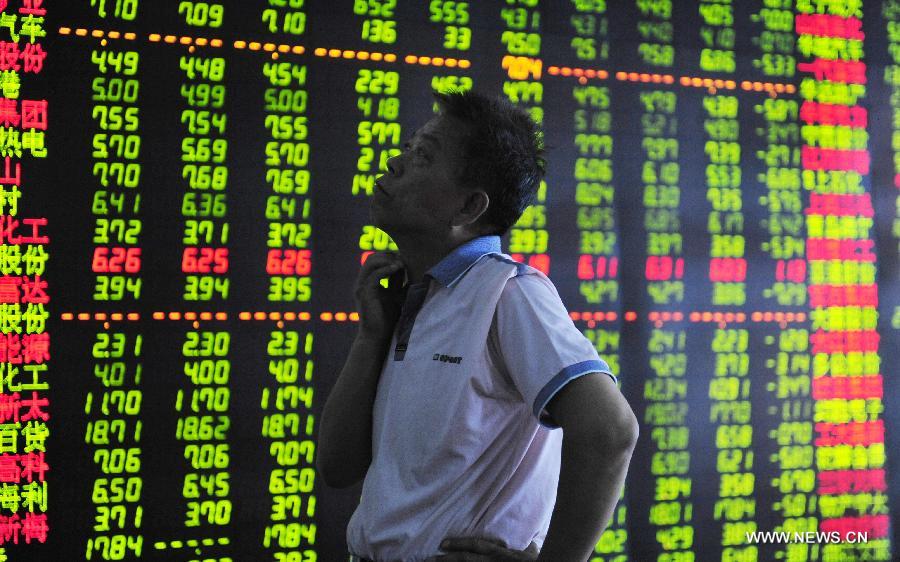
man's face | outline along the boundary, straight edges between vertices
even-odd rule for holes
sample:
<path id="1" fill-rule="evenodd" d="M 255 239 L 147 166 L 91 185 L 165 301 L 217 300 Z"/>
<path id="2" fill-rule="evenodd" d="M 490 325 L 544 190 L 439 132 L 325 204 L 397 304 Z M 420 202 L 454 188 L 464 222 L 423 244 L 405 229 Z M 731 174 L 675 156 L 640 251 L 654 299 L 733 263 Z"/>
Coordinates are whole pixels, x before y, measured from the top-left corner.
<path id="1" fill-rule="evenodd" d="M 448 230 L 454 215 L 466 196 L 466 189 L 459 185 L 456 176 L 460 160 L 460 145 L 464 133 L 462 125 L 451 118 L 439 115 L 433 118 L 420 128 L 406 144 L 402 153 L 389 160 L 387 173 L 378 178 L 371 204 L 371 213 L 374 224 L 394 237 L 413 235 L 440 235 Z"/>

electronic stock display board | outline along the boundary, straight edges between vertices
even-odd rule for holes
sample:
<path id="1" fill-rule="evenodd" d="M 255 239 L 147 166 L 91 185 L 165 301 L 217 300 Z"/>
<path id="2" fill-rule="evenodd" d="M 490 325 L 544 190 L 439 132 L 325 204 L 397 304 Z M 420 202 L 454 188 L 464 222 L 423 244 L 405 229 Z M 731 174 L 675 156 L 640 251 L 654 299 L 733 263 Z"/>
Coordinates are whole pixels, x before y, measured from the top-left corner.
<path id="1" fill-rule="evenodd" d="M 391 240 L 369 223 L 368 200 L 380 169 L 432 112 L 429 90 L 474 87 L 525 106 L 545 127 L 550 169 L 538 199 L 504 241 L 506 252 L 551 275 L 574 321 L 613 368 L 643 427 L 626 490 L 592 560 L 649 562 L 897 560 L 891 514 L 897 514 L 900 330 L 900 2 L 857 0 L 419 0 L 0 0 L 0 560 L 338 561 L 345 555 L 344 529 L 360 490 L 331 491 L 316 476 L 317 420 L 356 328 L 352 284 L 365 253 L 393 248 Z"/>

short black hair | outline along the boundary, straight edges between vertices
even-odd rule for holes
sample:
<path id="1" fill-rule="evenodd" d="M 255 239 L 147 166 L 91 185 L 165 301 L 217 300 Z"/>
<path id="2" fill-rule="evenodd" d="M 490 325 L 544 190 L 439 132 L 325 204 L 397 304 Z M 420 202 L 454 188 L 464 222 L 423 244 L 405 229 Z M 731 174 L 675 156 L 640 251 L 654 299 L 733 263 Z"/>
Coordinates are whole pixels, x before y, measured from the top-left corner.
<path id="1" fill-rule="evenodd" d="M 490 202 L 483 219 L 490 226 L 492 234 L 503 235 L 519 218 L 527 207 L 533 202 L 545 172 L 543 134 L 527 112 L 502 98 L 494 98 L 470 90 L 460 91 L 432 92 L 442 114 L 462 122 L 467 129 L 461 140 L 461 154 L 463 161 L 458 173 L 459 180 L 466 186 L 483 188 L 488 194 Z"/>

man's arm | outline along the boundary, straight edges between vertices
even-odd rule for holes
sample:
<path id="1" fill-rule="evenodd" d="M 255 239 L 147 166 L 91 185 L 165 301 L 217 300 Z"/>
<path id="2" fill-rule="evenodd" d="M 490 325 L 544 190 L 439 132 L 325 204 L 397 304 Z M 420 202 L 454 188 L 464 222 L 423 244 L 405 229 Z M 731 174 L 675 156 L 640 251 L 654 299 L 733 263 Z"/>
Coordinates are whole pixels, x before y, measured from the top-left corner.
<path id="1" fill-rule="evenodd" d="M 546 409 L 563 431 L 561 467 L 556 501 L 547 534 L 538 561 L 564 561 L 581 562 L 589 559 L 600 536 L 608 524 L 621 493 L 631 456 L 638 437 L 638 423 L 630 407 L 608 375 L 595 373 L 582 376 L 565 385 L 547 405 Z"/>
<path id="2" fill-rule="evenodd" d="M 364 477 L 371 461 L 372 411 L 381 370 L 390 342 L 401 304 L 398 273 L 402 276 L 402 264 L 396 254 L 371 254 L 361 269 L 357 282 L 356 295 L 360 316 L 360 327 L 339 377 L 326 402 L 320 421 L 317 457 L 318 472 L 329 486 L 341 488 L 353 485 Z M 391 282 L 388 288 L 381 287 L 380 279 L 391 275 Z"/>
<path id="3" fill-rule="evenodd" d="M 583 562 L 589 559 L 599 538 L 609 521 L 620 495 L 638 433 L 637 422 L 627 402 L 607 375 L 592 372 L 567 383 L 545 407 L 556 423 L 563 428 L 562 460 L 556 501 L 545 541 L 539 554 L 530 548 L 524 551 L 512 550 L 492 539 L 473 537 L 447 538 L 440 547 L 449 553 L 428 558 L 428 562 L 463 562 L 470 560 L 505 562 L 545 561 L 550 562 Z"/>
<path id="4" fill-rule="evenodd" d="M 372 410 L 381 368 L 390 340 L 384 341 L 357 336 L 353 343 L 342 371 L 326 402 L 320 422 L 317 458 L 317 469 L 327 485 L 338 488 L 350 487 L 364 477 L 371 460 Z"/>

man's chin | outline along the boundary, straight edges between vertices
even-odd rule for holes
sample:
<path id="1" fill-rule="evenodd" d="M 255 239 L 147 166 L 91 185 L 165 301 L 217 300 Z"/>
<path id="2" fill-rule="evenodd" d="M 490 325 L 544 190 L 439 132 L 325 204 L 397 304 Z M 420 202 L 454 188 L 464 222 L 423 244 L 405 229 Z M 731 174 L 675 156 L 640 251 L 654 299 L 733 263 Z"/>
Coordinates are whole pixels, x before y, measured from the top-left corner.
<path id="1" fill-rule="evenodd" d="M 370 207 L 370 220 L 372 225 L 384 231 L 390 235 L 391 230 L 393 230 L 389 222 L 384 220 L 384 210 L 379 208 L 374 203 Z"/>

